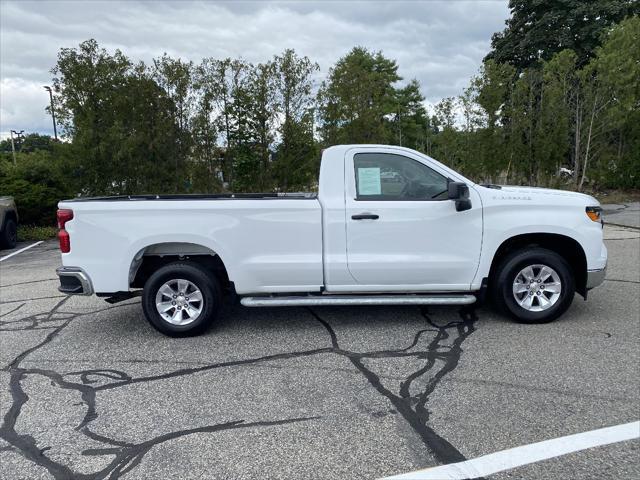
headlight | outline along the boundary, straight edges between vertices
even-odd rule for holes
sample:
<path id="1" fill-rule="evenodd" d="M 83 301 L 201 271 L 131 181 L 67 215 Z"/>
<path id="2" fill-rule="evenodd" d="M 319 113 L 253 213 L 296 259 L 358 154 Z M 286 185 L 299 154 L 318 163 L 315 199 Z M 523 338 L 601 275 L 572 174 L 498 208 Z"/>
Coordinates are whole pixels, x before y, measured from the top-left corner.
<path id="1" fill-rule="evenodd" d="M 602 208 L 598 206 L 589 206 L 591 207 L 586 207 L 586 214 L 591 220 L 595 222 L 599 222 L 603 224 L 602 212 Z"/>

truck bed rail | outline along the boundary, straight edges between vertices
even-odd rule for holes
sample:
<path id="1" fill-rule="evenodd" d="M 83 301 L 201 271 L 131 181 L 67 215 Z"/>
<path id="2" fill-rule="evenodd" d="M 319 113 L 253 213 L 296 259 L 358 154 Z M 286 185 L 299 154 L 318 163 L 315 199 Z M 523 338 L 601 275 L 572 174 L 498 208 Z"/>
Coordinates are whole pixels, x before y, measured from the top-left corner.
<path id="1" fill-rule="evenodd" d="M 318 194 L 311 192 L 298 192 L 294 193 L 239 193 L 217 194 L 156 194 L 134 195 L 98 196 L 92 197 L 77 197 L 72 199 L 64 200 L 64 202 L 87 202 L 110 201 L 149 201 L 158 200 L 169 201 L 192 200 L 247 200 L 262 199 L 267 200 L 290 199 L 316 199 Z"/>

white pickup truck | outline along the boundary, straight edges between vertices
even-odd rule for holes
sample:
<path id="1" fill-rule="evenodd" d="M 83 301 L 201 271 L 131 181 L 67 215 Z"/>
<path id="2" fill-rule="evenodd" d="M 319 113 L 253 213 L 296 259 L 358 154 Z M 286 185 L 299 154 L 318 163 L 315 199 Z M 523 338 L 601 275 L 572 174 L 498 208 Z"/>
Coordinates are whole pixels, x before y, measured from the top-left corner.
<path id="1" fill-rule="evenodd" d="M 60 292 L 103 296 L 114 302 L 142 293 L 143 310 L 150 323 L 161 332 L 175 337 L 203 332 L 215 319 L 225 293 L 236 294 L 244 306 L 261 306 L 431 304 L 467 305 L 483 300 L 488 292 L 498 306 L 521 322 L 550 322 L 568 309 L 576 291 L 586 298 L 588 290 L 604 282 L 607 260 L 599 202 L 586 194 L 535 188 L 478 185 L 428 156 L 406 148 L 378 145 L 340 145 L 323 150 L 318 194 L 152 195 L 81 198 L 59 202 L 59 236 L 63 266 L 57 270 L 61 283 Z"/>

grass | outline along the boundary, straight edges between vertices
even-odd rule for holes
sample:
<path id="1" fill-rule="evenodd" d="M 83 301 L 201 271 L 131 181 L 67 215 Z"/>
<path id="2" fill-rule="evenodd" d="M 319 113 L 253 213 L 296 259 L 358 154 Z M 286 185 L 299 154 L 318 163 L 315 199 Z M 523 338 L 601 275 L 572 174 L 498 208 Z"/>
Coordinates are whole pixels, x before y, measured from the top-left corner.
<path id="1" fill-rule="evenodd" d="M 18 233 L 17 231 L 19 241 L 34 241 L 47 240 L 55 237 L 57 233 L 57 228 L 50 226 L 22 225 L 18 225 Z"/>
<path id="2" fill-rule="evenodd" d="M 603 204 L 623 204 L 632 202 L 636 202 L 640 201 L 640 190 L 607 190 L 609 191 L 597 192 L 592 194 Z"/>

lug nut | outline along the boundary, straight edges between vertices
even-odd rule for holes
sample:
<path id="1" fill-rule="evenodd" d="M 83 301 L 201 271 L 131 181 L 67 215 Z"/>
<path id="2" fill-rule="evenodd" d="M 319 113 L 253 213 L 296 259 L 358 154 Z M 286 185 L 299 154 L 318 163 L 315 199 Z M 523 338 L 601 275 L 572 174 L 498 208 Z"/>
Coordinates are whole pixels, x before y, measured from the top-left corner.
<path id="1" fill-rule="evenodd" d="M 172 305 L 176 305 L 176 302 L 174 301 L 172 301 Z"/>

